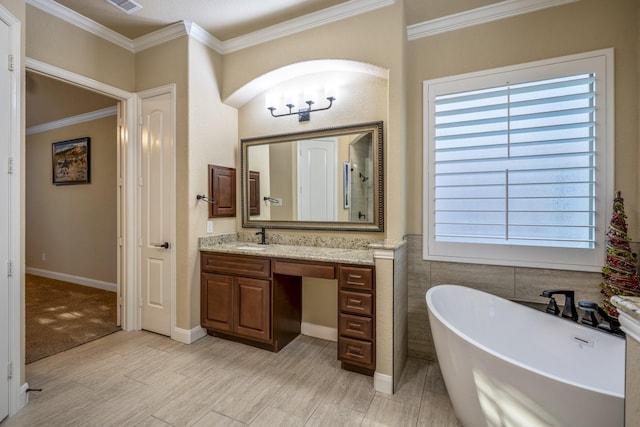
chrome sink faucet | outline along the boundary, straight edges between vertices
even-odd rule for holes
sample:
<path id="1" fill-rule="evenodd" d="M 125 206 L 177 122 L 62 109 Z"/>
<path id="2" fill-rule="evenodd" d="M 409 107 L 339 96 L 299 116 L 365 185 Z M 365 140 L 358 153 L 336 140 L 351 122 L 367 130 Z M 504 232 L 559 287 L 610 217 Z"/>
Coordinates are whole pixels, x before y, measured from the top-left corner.
<path id="1" fill-rule="evenodd" d="M 559 310 L 553 297 L 553 295 L 560 294 L 565 296 L 565 300 L 564 305 L 561 316 L 564 318 L 572 319 L 574 321 L 578 322 L 578 315 L 575 304 L 575 292 L 570 290 L 544 290 L 540 296 L 550 298 L 550 302 L 545 311 L 557 315 Z"/>

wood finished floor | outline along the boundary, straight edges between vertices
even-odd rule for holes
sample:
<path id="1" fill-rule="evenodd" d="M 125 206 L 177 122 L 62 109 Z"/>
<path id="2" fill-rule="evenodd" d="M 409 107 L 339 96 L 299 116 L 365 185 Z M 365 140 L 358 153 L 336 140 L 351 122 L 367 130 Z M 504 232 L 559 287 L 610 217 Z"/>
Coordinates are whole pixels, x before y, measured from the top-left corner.
<path id="1" fill-rule="evenodd" d="M 407 362 L 398 392 L 391 396 L 374 391 L 372 378 L 341 370 L 337 361 L 335 343 L 301 335 L 277 354 L 236 343 L 208 336 L 190 345 L 184 345 L 152 333 L 122 331 L 26 366 L 27 381 L 32 388 L 42 388 L 43 392 L 30 392 L 30 402 L 19 413 L 1 423 L 2 427 L 27 426 L 275 426 L 461 426 L 454 415 L 437 363 L 411 358 Z"/>

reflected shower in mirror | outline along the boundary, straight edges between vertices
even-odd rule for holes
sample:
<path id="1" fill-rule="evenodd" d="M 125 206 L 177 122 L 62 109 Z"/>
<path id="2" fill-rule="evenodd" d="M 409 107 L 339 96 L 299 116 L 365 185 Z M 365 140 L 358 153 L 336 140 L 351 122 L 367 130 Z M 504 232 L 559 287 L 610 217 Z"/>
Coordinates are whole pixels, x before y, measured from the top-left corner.
<path id="1" fill-rule="evenodd" d="M 383 231 L 382 152 L 382 121 L 349 126 L 283 135 L 246 139 L 241 140 L 241 161 L 243 226 L 301 229 L 325 229 Z M 251 174 L 260 173 L 259 188 L 251 187 Z M 259 210 L 250 207 L 248 201 L 256 198 L 255 194 L 259 194 L 258 200 L 261 205 Z"/>

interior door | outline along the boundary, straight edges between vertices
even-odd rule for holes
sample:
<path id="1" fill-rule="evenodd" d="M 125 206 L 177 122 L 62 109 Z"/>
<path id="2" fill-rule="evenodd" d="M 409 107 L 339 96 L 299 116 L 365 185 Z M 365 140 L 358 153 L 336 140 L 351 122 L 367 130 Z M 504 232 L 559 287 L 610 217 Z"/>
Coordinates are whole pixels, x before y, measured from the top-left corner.
<path id="1" fill-rule="evenodd" d="M 2 233 L 5 237 L 0 240 L 0 269 L 3 273 L 0 277 L 0 421 L 8 415 L 9 409 L 9 380 L 7 375 L 9 364 L 9 279 L 10 271 L 8 271 L 9 259 L 9 240 L 6 233 Z M 10 91 L 11 86 L 9 66 L 9 26 L 0 19 L 0 164 L 9 165 L 10 117 L 11 100 Z M 0 226 L 7 230 L 9 226 L 9 177 L 6 167 L 2 167 L 0 175 L 0 221 Z"/>
<path id="2" fill-rule="evenodd" d="M 174 298 L 174 254 L 173 245 L 175 232 L 174 161 L 175 154 L 174 107 L 173 92 L 153 93 L 141 94 L 141 115 L 142 119 L 141 142 L 141 251 L 141 328 L 147 330 L 169 336 L 171 335 Z"/>
<path id="3" fill-rule="evenodd" d="M 333 137 L 329 139 L 307 140 L 298 142 L 298 215 L 298 219 L 304 221 L 335 221 L 337 214 L 336 206 L 337 190 L 336 184 L 337 142 Z"/>

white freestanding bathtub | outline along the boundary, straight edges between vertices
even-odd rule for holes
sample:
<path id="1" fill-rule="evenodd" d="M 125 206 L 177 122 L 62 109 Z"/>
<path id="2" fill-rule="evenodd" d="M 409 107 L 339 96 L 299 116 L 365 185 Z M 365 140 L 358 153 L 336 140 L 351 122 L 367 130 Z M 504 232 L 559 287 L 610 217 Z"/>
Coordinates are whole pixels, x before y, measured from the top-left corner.
<path id="1" fill-rule="evenodd" d="M 465 427 L 487 426 L 514 427 L 556 426 L 569 427 L 622 427 L 624 423 L 624 388 L 625 340 L 621 338 L 507 300 L 475 289 L 454 285 L 441 285 L 430 288 L 426 295 L 431 329 L 442 374 L 456 415 Z"/>

